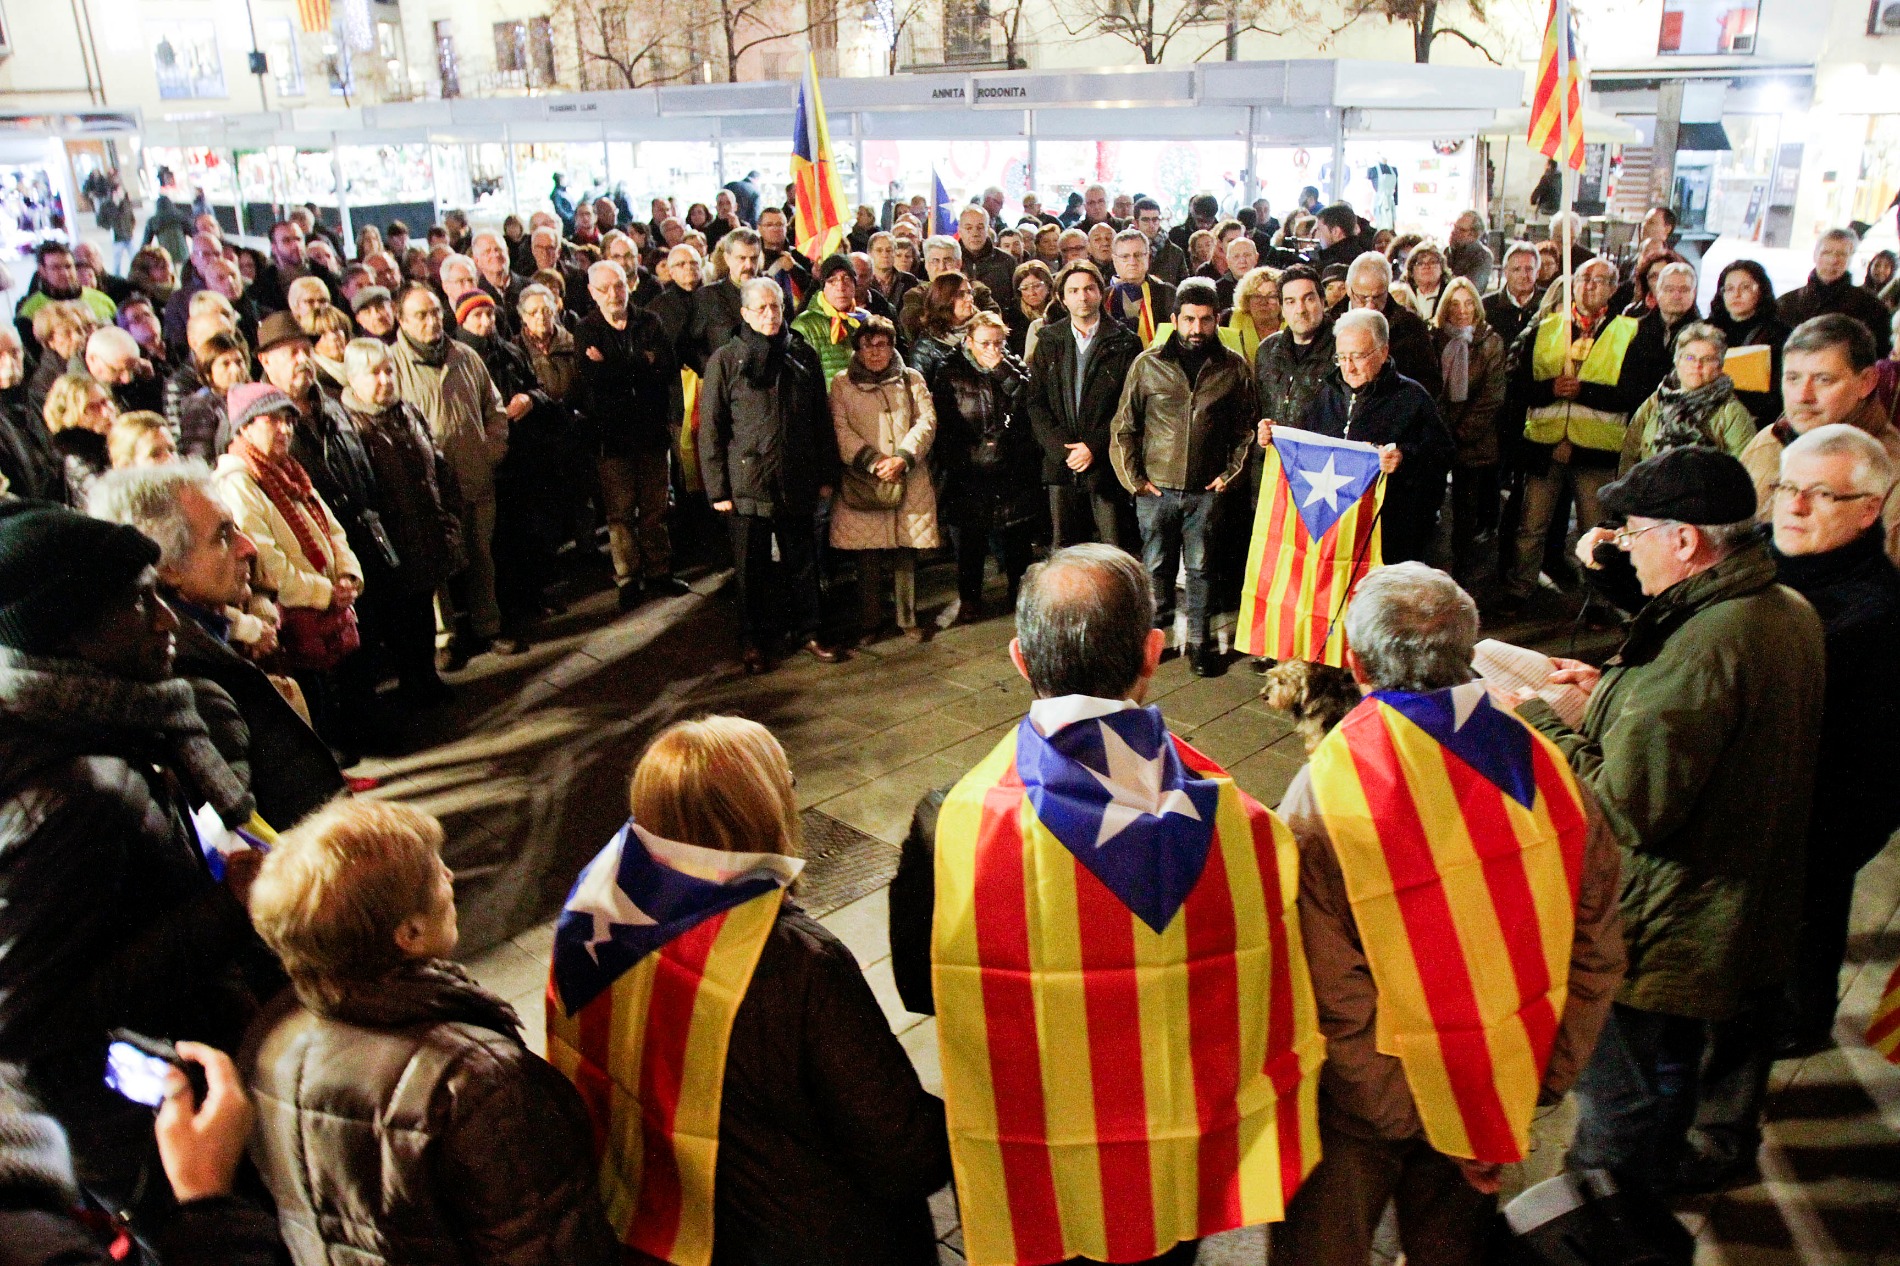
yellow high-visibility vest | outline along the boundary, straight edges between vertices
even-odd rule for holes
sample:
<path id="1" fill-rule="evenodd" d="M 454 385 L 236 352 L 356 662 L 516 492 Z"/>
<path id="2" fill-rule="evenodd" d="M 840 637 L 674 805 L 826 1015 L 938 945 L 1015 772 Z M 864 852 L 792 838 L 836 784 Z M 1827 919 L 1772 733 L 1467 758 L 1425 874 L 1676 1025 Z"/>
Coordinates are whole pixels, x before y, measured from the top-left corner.
<path id="1" fill-rule="evenodd" d="M 1568 441 L 1578 447 L 1620 453 L 1630 415 L 1593 408 L 1573 401 L 1555 400 L 1527 410 L 1524 435 L 1530 442 L 1553 445 Z M 1607 323 L 1579 367 L 1577 377 L 1585 383 L 1614 386 L 1620 378 L 1626 353 L 1638 330 L 1637 319 L 1620 315 Z M 1540 323 L 1533 347 L 1532 366 L 1534 380 L 1547 382 L 1564 374 L 1566 362 L 1563 322 L 1568 320 L 1568 314 L 1552 313 Z"/>

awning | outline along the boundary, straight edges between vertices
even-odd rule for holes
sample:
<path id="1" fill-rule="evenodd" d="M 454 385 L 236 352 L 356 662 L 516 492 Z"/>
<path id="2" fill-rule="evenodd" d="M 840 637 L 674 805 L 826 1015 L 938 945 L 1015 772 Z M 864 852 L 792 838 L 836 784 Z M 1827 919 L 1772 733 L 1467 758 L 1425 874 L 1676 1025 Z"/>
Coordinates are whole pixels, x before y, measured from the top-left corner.
<path id="1" fill-rule="evenodd" d="M 1578 118 L 1587 144 L 1641 144 L 1644 138 L 1638 130 L 1618 116 L 1585 107 Z M 1527 138 L 1531 113 L 1527 106 L 1498 111 L 1494 121 L 1480 131 L 1480 135 L 1491 138 L 1512 137 L 1522 140 Z"/>

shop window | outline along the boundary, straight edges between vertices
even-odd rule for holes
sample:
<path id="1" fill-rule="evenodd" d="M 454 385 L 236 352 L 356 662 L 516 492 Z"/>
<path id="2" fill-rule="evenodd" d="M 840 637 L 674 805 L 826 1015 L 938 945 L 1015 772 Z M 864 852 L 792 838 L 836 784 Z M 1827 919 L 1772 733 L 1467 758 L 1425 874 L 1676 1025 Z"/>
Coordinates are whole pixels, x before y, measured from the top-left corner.
<path id="1" fill-rule="evenodd" d="M 1760 0 L 1664 0 L 1658 47 L 1659 55 L 1723 55 L 1752 54 L 1755 50 L 1759 17 Z"/>
<path id="2" fill-rule="evenodd" d="M 949 0 L 944 9 L 943 26 L 944 61 L 948 64 L 986 62 L 992 59 L 991 40 L 991 20 L 989 0 Z"/>
<path id="3" fill-rule="evenodd" d="M 496 86 L 525 87 L 527 75 L 527 31 L 525 21 L 505 21 L 493 23 L 494 60 Z"/>
<path id="4" fill-rule="evenodd" d="M 300 97 L 305 93 L 303 74 L 293 23 L 287 18 L 268 21 L 263 25 L 263 43 L 277 96 Z"/>
<path id="5" fill-rule="evenodd" d="M 440 19 L 433 22 L 433 32 L 442 98 L 455 98 L 461 95 L 459 80 L 459 66 L 451 20 Z"/>
<path id="6" fill-rule="evenodd" d="M 219 50 L 216 24 L 209 20 L 192 19 L 147 24 L 147 30 L 161 100 L 227 97 Z"/>

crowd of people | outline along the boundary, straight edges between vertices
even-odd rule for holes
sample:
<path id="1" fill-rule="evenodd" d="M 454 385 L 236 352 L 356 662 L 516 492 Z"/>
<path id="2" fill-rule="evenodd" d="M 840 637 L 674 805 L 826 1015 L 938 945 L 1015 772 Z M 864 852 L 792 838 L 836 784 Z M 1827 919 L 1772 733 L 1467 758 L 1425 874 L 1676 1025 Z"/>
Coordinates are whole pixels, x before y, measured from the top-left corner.
<path id="1" fill-rule="evenodd" d="M 686 1189 L 721 1264 L 935 1261 L 927 1197 L 957 1173 L 973 1260 L 1190 1262 L 1199 1237 L 1276 1216 L 1275 1256 L 1360 1266 L 1389 1199 L 1408 1255 L 1426 1264 L 1480 1261 L 1502 1174 L 1566 1092 L 1581 1106 L 1569 1161 L 1657 1197 L 1727 1186 L 1752 1173 L 1770 1062 L 1830 1044 L 1854 877 L 1900 823 L 1884 740 L 1900 707 L 1900 508 L 1893 291 L 1851 279 L 1852 232 L 1824 234 L 1808 284 L 1780 297 L 1756 262 L 1725 266 L 1710 313 L 1658 207 L 1628 262 L 1517 241 L 1494 257 L 1474 212 L 1436 239 L 1378 234 L 1346 204 L 1222 211 L 1206 196 L 1170 228 L 1157 201 L 1089 186 L 1060 217 L 989 190 L 934 236 L 922 198 L 861 209 L 839 252 L 813 261 L 793 245 L 793 211 L 735 191 L 639 222 L 608 198 L 477 231 L 456 211 L 415 240 L 400 222 L 343 241 L 305 209 L 272 226 L 265 254 L 175 212 L 115 276 L 92 245 L 43 244 L 15 329 L 0 338 L 0 1224 L 1 1260 L 201 1261 L 613 1261 L 644 1232 L 655 1149 L 684 1148 L 650 1112 L 632 1144 L 607 1129 L 622 1096 L 597 1050 L 547 1062 L 525 1048 L 514 1013 L 456 966 L 455 894 L 432 817 L 349 794 L 354 756 L 400 744 L 398 718 L 441 705 L 473 656 L 519 654 L 590 568 L 609 569 L 620 609 L 684 593 L 690 566 L 728 566 L 743 671 L 798 653 L 831 664 L 888 635 L 927 640 L 918 568 L 949 549 L 957 597 L 936 623 L 989 617 L 993 557 L 1018 634 L 1008 652 L 1038 697 L 1021 727 L 954 789 L 925 798 L 892 897 L 893 970 L 907 1006 L 942 1018 L 948 1103 L 925 1093 L 848 950 L 787 901 L 745 954 L 693 938 L 690 900 L 769 874 L 775 902 L 800 848 L 791 766 L 768 731 L 733 717 L 683 723 L 655 739 L 633 777 L 633 828 L 579 878 L 561 927 L 596 971 L 628 928 L 648 954 L 732 955 L 714 1163 L 698 1153 Z M 1223 672 L 1216 618 L 1236 604 L 1275 427 L 1376 444 L 1384 477 L 1383 559 L 1345 611 L 1354 711 L 1321 740 L 1276 817 L 1142 705 L 1161 659 Z M 1383 830 L 1433 844 L 1484 837 L 1527 876 L 1500 912 L 1446 877 L 1444 918 L 1541 935 L 1535 970 L 1465 980 L 1492 1044 L 1530 1037 L 1530 1070 L 1451 1128 L 1418 1062 L 1452 1024 L 1390 966 L 1405 940 L 1362 894 Z M 1194 1017 L 1141 995 L 1100 1003 L 1144 1033 L 1115 1071 L 1102 1018 L 1094 1077 L 1154 1099 L 1148 1126 L 1202 1139 L 1189 1175 L 1181 1147 L 1142 1143 L 1134 1214 L 1110 1188 L 1136 1170 L 1103 1161 L 1101 1191 L 1023 1177 L 1075 1145 L 1129 1156 L 1125 1104 L 1079 1100 L 1036 1055 L 1037 1015 L 1112 994 L 1120 949 L 1076 967 L 1053 950 L 1081 924 L 1199 998 Z M 1589 696 L 1580 718 L 1473 680 L 1478 627 L 1563 590 L 1625 641 L 1601 668 L 1560 659 L 1554 680 Z M 1274 1095 L 1297 1153 L 1300 1084 L 1317 1085 L 1317 1116 L 1284 1211 L 1232 1131 Z M 159 1119 L 105 1083 L 106 1046 L 120 1029 L 179 1043 Z M 1403 733 L 1451 782 L 1365 808 L 1368 782 Z M 1030 1078 L 1048 1128 L 997 1160 L 999 1115 Z M 1210 1081 L 1210 1022 L 1273 1057 Z M 1436 1057 L 1459 1087 L 1493 1066 L 1462 1034 Z M 1293 1015 L 1201 983 L 1224 962 Z M 1154 1192 L 1200 1183 L 1198 1212 L 1155 1208 Z M 666 907 L 657 921 L 625 885 L 642 866 Z M 1019 799 L 1037 831 L 978 823 Z M 1068 872 L 1067 906 L 1025 873 Z M 1299 966 L 1269 984 L 1255 958 Z"/>

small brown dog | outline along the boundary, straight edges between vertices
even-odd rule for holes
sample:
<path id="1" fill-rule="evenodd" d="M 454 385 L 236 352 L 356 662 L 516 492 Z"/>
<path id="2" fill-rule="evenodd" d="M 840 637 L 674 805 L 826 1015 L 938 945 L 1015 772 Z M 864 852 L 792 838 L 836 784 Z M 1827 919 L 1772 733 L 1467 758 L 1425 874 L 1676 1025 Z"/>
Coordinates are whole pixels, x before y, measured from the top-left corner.
<path id="1" fill-rule="evenodd" d="M 1292 716 L 1309 755 L 1326 735 L 1361 702 L 1362 696 L 1350 673 L 1345 669 L 1298 660 L 1287 660 L 1279 663 L 1266 673 L 1261 696 L 1268 706 Z"/>

